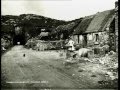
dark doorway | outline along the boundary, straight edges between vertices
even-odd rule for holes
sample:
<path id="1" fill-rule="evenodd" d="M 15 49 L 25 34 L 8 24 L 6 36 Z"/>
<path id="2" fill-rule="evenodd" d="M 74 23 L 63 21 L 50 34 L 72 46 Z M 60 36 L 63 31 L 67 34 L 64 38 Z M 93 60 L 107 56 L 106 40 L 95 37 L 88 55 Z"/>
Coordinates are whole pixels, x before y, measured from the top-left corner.
<path id="1" fill-rule="evenodd" d="M 83 37 L 83 47 L 86 47 L 87 45 L 87 34 L 83 35 L 84 39 Z"/>
<path id="2" fill-rule="evenodd" d="M 24 45 L 25 45 L 25 35 L 15 35 L 13 38 L 13 45 L 19 45 L 17 44 Z"/>

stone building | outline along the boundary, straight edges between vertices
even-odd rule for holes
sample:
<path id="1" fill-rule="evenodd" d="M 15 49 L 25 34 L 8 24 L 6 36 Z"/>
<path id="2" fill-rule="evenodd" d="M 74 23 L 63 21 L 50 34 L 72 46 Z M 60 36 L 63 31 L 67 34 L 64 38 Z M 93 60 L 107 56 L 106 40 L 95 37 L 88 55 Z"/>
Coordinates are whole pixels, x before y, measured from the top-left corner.
<path id="1" fill-rule="evenodd" d="M 50 36 L 49 38 L 49 32 L 51 31 L 44 29 L 46 28 L 42 28 L 40 34 L 38 36 L 39 39 L 42 40 L 49 40 Z"/>
<path id="2" fill-rule="evenodd" d="M 117 51 L 116 50 L 117 40 L 116 35 L 116 31 L 117 33 L 116 28 L 118 31 L 117 26 L 118 28 L 117 21 L 116 22 L 118 15 L 116 14 L 116 10 L 114 9 L 111 10 L 107 10 L 102 12 L 99 12 L 94 15 L 92 15 L 84 17 L 77 27 L 78 28 L 75 28 L 72 36 L 71 36 L 76 43 L 77 44 L 81 46 L 82 47 L 93 47 L 97 45 L 100 46 L 108 45 L 109 46 L 109 50 Z"/>

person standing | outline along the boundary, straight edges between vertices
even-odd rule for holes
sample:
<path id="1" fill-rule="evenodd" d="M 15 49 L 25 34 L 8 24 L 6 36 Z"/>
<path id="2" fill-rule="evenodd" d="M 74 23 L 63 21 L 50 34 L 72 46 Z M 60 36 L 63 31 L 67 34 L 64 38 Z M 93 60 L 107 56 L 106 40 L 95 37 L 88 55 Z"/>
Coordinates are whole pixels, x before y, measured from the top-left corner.
<path id="1" fill-rule="evenodd" d="M 75 50 L 74 44 L 76 43 L 70 38 L 69 37 L 67 45 L 68 49 L 67 48 L 66 58 L 70 58 L 71 57 L 71 53 Z"/>
<path id="2" fill-rule="evenodd" d="M 70 38 L 68 41 L 68 47 L 69 45 L 68 50 L 70 51 L 74 51 L 75 49 L 74 44 L 76 43 Z"/>

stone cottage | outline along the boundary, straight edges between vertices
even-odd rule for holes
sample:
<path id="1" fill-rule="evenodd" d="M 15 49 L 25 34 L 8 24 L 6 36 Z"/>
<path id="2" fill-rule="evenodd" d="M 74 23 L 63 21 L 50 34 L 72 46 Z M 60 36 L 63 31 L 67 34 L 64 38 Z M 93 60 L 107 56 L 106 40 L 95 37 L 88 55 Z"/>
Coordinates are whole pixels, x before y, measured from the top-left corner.
<path id="1" fill-rule="evenodd" d="M 72 36 L 71 36 L 76 43 L 77 44 L 78 44 L 82 47 L 92 47 L 96 45 L 102 46 L 107 45 L 109 45 L 109 50 L 113 50 L 116 51 L 116 38 L 115 27 L 117 27 L 115 21 L 118 19 L 114 19 L 118 16 L 114 13 L 116 13 L 115 9 L 111 9 L 113 10 L 108 10 L 101 12 L 99 12 L 94 15 L 84 17 L 77 27 L 78 28 L 75 28 Z"/>

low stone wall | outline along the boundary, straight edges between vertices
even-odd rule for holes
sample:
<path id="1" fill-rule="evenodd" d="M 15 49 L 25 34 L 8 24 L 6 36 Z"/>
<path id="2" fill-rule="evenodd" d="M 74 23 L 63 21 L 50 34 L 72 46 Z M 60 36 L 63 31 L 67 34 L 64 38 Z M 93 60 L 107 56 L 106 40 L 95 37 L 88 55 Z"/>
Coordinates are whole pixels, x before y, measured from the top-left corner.
<path id="1" fill-rule="evenodd" d="M 55 41 L 50 41 L 36 40 L 28 40 L 28 41 L 25 46 L 28 48 L 31 48 L 38 51 L 50 50 L 55 49 L 62 49 L 60 48 L 64 47 L 64 41 L 63 40 Z"/>

